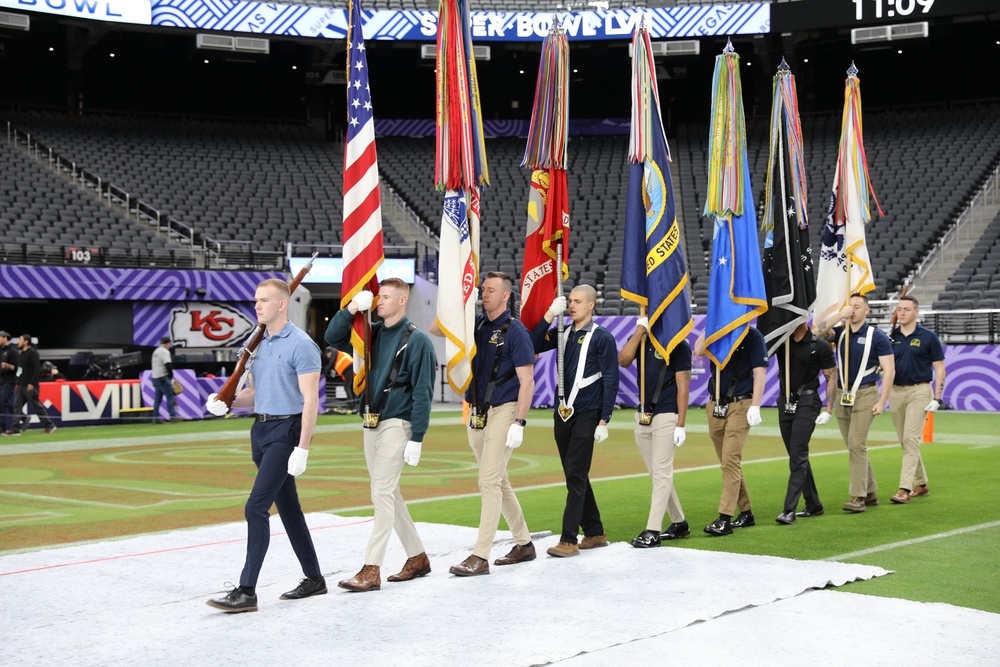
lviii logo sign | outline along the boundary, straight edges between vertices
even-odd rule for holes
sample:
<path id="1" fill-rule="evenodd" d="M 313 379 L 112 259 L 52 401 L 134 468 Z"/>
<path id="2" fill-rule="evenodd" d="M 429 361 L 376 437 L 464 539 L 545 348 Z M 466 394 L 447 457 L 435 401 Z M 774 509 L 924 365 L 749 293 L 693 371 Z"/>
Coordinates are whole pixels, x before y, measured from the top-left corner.
<path id="1" fill-rule="evenodd" d="M 210 302 L 191 302 L 172 310 L 170 318 L 170 335 L 176 345 L 190 348 L 205 347 L 224 347 L 240 345 L 256 325 L 241 312 L 227 305 Z"/>

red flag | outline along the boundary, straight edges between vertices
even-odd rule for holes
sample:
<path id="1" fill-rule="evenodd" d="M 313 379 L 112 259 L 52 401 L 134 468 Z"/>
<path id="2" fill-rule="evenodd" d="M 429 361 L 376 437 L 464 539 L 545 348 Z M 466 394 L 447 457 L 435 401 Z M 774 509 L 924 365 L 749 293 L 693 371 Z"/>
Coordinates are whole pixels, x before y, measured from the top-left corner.
<path id="1" fill-rule="evenodd" d="M 376 272 L 384 260 L 380 199 L 380 184 L 377 166 L 374 125 L 366 57 L 361 24 L 361 8 L 353 0 L 349 9 L 350 15 L 348 35 L 347 137 L 344 167 L 343 246 L 343 272 L 341 308 L 345 307 L 358 292 L 368 290 L 378 294 Z M 366 369 L 359 365 L 359 360 L 364 358 L 364 313 L 359 312 L 354 319 L 351 340 L 355 353 L 355 372 L 354 388 L 357 393 L 363 389 L 366 378 Z"/>
<path id="2" fill-rule="evenodd" d="M 533 329 L 544 316 L 559 288 L 560 280 L 556 270 L 558 246 L 562 246 L 562 279 L 568 278 L 568 245 L 569 223 L 567 176 L 564 169 L 533 170 L 529 200 L 525 253 L 522 274 L 521 295 L 522 301 L 520 319 L 529 330 Z"/>

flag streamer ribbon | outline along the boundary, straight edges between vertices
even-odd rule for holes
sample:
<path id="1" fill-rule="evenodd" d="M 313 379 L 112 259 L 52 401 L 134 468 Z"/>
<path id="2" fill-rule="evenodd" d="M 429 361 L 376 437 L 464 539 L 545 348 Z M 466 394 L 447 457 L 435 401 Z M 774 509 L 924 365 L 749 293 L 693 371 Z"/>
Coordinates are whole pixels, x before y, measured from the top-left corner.
<path id="1" fill-rule="evenodd" d="M 569 88 L 569 45 L 567 36 L 556 22 L 543 42 L 525 153 L 521 165 L 533 169 L 567 169 L 567 162 Z"/>
<path id="2" fill-rule="evenodd" d="M 746 171 L 746 134 L 739 65 L 739 56 L 728 45 L 726 51 L 717 57 L 713 78 L 713 105 L 710 124 L 709 166 L 708 183 L 704 216 L 742 215 L 745 198 L 743 190 L 745 182 L 744 175 Z"/>

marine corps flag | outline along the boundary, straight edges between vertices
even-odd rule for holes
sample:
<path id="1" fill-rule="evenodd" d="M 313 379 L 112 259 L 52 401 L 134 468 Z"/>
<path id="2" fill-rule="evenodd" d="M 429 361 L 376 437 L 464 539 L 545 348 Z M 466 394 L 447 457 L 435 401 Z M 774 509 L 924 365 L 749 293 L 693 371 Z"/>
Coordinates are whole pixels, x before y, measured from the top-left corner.
<path id="1" fill-rule="evenodd" d="M 806 175 L 800 119 L 798 111 L 795 78 L 783 59 L 773 82 L 773 100 L 763 228 L 766 234 L 763 256 L 764 277 L 768 304 L 768 311 L 759 317 L 757 327 L 764 337 L 770 356 L 800 324 L 808 320 L 810 309 L 816 297 L 816 290 L 808 228 Z"/>
<path id="2" fill-rule="evenodd" d="M 719 369 L 725 368 L 734 352 L 744 338 L 752 320 L 767 311 L 767 304 L 758 246 L 756 217 L 746 156 L 745 124 L 739 68 L 739 57 L 729 43 L 721 56 L 717 56 L 713 82 L 714 97 L 712 106 L 709 157 L 708 189 L 704 214 L 714 220 L 714 227 L 705 338 L 706 353 Z"/>
<path id="3" fill-rule="evenodd" d="M 631 162 L 627 197 L 622 274 L 622 296 L 643 306 L 648 318 L 650 342 L 667 361 L 674 347 L 687 336 L 693 325 L 688 289 L 688 277 L 680 231 L 676 216 L 667 145 L 661 122 L 658 92 L 648 31 L 640 26 L 633 35 L 632 113 L 629 158 Z"/>
<path id="4" fill-rule="evenodd" d="M 526 149 L 521 165 L 533 169 L 529 196 L 526 241 L 521 283 L 521 306 L 520 319 L 530 331 L 543 317 L 555 295 L 561 292 L 562 281 L 568 277 L 568 252 L 569 218 L 567 174 L 569 55 L 568 39 L 557 18 L 543 43 Z"/>
<path id="5" fill-rule="evenodd" d="M 562 279 L 568 278 L 568 246 L 569 224 L 567 175 L 564 169 L 537 169 L 532 172 L 531 188 L 529 195 L 526 241 L 522 274 L 520 319 L 529 330 L 533 329 L 543 317 L 558 290 Z M 562 276 L 556 271 L 556 263 L 560 258 L 562 262 Z"/>
<path id="6" fill-rule="evenodd" d="M 353 0 L 349 5 L 347 73 L 347 136 L 344 165 L 343 226 L 343 271 L 341 308 L 345 308 L 359 291 L 368 290 L 377 295 L 379 290 L 376 272 L 384 260 L 384 254 L 380 202 L 380 185 L 377 164 L 374 125 L 366 57 L 361 25 L 361 10 L 359 1 Z M 362 361 L 365 357 L 365 319 L 369 314 L 360 312 L 354 316 L 351 338 L 355 361 L 354 391 L 360 395 L 366 381 L 366 371 Z"/>
<path id="7" fill-rule="evenodd" d="M 438 278 L 439 282 L 436 324 L 446 338 L 447 376 L 450 387 L 458 394 L 464 393 L 471 379 L 472 361 L 475 354 L 474 327 L 476 303 L 475 290 L 479 282 L 480 188 L 489 185 L 483 138 L 481 112 L 471 35 L 468 0 L 443 0 L 440 4 L 437 46 L 437 117 L 435 186 L 445 192 L 440 238 Z"/>
<path id="8" fill-rule="evenodd" d="M 852 63 L 845 85 L 845 100 L 837 166 L 822 243 L 817 281 L 817 295 L 814 307 L 816 321 L 821 322 L 833 317 L 847 304 L 852 293 L 866 294 L 876 288 L 865 237 L 865 225 L 872 219 L 868 200 L 874 199 L 880 215 L 884 215 L 871 186 L 863 142 L 860 85 L 856 68 Z"/>

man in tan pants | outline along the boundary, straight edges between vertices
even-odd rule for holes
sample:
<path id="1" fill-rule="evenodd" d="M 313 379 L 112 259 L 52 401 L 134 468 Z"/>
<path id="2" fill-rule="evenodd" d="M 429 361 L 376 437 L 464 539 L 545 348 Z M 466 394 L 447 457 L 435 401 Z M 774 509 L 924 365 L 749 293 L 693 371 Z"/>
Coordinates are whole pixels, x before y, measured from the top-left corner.
<path id="1" fill-rule="evenodd" d="M 902 465 L 898 492 L 890 500 L 897 504 L 907 504 L 911 498 L 928 494 L 927 475 L 920 453 L 924 421 L 928 412 L 934 412 L 940 407 L 945 377 L 944 353 L 939 338 L 931 331 L 917 324 L 919 304 L 914 297 L 902 296 L 896 310 L 898 326 L 890 334 L 896 372 L 890 395 L 891 412 L 895 428 L 903 449 Z"/>
<path id="2" fill-rule="evenodd" d="M 481 294 L 484 312 L 476 317 L 476 353 L 473 363 L 473 379 L 465 397 L 472 407 L 467 431 L 469 442 L 479 465 L 479 486 L 482 497 L 481 516 L 477 540 L 472 554 L 459 564 L 452 566 L 450 572 L 458 576 L 489 575 L 489 557 L 501 514 L 511 530 L 515 544 L 508 554 L 493 563 L 499 566 L 535 560 L 536 552 L 519 503 L 508 479 L 507 466 L 513 450 L 521 445 L 534 387 L 533 377 L 534 353 L 530 335 L 522 323 L 511 316 L 507 306 L 513 288 L 510 277 L 500 272 L 489 272 L 483 282 Z M 440 335 L 436 325 L 430 331 Z"/>
<path id="3" fill-rule="evenodd" d="M 374 509 L 374 520 L 363 567 L 353 578 L 339 582 L 339 587 L 358 592 L 380 589 L 380 572 L 390 534 L 395 530 L 408 558 L 399 573 L 388 577 L 389 582 L 408 581 L 431 572 L 429 561 L 401 493 L 399 482 L 404 463 L 413 466 L 418 465 L 424 436 L 428 428 L 437 364 L 431 339 L 408 320 L 405 312 L 410 286 L 395 277 L 381 281 L 377 307 L 381 322 L 372 325 L 370 345 L 369 398 L 362 398 L 360 410 L 364 420 L 364 453 L 371 480 L 371 496 Z M 354 313 L 371 308 L 373 294 L 362 290 L 331 320 L 325 339 L 334 348 L 345 351 L 351 350 L 350 340 Z"/>
<path id="4" fill-rule="evenodd" d="M 856 293 L 851 295 L 849 302 L 836 317 L 847 317 L 847 326 L 839 325 L 831 329 L 828 320 L 816 326 L 814 333 L 825 340 L 836 343 L 839 372 L 839 387 L 835 397 L 836 403 L 835 414 L 849 453 L 850 476 L 849 501 L 842 506 L 846 512 L 863 513 L 868 506 L 878 505 L 876 478 L 867 453 L 867 438 L 873 419 L 884 411 L 895 374 L 892 350 L 887 334 L 870 326 L 866 320 L 869 310 L 867 296 Z M 877 385 L 879 366 L 883 373 L 881 393 Z"/>
<path id="5" fill-rule="evenodd" d="M 761 424 L 760 408 L 769 360 L 763 335 L 756 329 L 750 326 L 723 370 L 711 363 L 710 397 L 706 406 L 709 433 L 720 462 L 723 480 L 718 519 L 703 529 L 710 536 L 732 535 L 734 528 L 750 527 L 755 525 L 748 489 L 741 467 L 742 453 L 751 427 Z M 705 353 L 704 333 L 696 341 L 694 353 L 699 356 Z M 734 509 L 739 509 L 739 515 L 733 520 Z"/>

